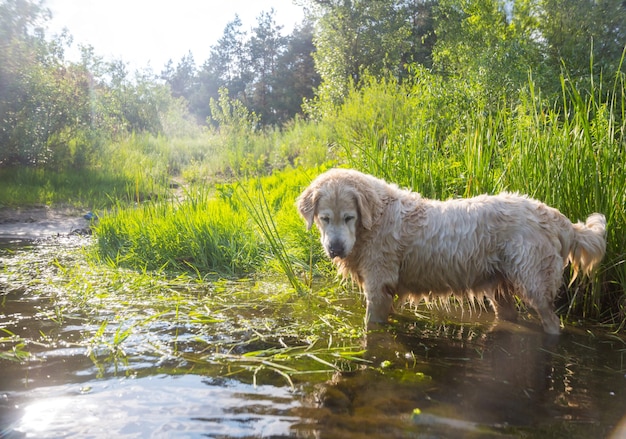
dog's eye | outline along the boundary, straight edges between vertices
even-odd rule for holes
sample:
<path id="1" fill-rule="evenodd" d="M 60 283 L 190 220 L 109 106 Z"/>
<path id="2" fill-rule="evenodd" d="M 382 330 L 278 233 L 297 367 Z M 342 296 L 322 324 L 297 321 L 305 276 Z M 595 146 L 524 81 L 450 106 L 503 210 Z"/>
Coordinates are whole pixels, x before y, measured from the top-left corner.
<path id="1" fill-rule="evenodd" d="M 330 222 L 330 218 L 326 216 L 322 216 L 324 217 L 320 217 L 320 219 L 323 223 L 328 224 Z"/>
<path id="2" fill-rule="evenodd" d="M 344 217 L 345 223 L 349 223 L 351 221 L 355 219 L 355 217 L 353 216 L 346 216 L 345 219 Z"/>

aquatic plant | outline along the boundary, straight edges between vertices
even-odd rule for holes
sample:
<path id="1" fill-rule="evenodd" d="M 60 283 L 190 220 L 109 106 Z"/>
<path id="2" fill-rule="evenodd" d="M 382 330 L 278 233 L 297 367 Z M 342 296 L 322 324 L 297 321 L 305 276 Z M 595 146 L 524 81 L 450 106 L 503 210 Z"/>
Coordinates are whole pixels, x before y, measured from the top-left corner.
<path id="1" fill-rule="evenodd" d="M 0 336 L 0 360 L 6 360 L 19 362 L 28 359 L 30 355 L 26 348 L 26 341 L 11 331 L 5 328 L 0 328 L 0 331 L 5 334 Z M 7 350 L 6 346 L 10 347 Z"/>

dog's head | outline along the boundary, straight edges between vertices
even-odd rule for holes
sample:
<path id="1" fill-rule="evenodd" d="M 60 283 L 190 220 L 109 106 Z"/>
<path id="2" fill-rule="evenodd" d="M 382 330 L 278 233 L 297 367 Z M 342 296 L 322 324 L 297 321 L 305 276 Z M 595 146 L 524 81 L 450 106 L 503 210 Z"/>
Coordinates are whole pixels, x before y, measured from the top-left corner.
<path id="1" fill-rule="evenodd" d="M 380 209 L 380 203 L 379 198 L 373 189 L 372 183 L 365 175 L 355 171 L 340 169 L 333 169 L 319 176 L 311 184 L 300 196 L 297 201 L 297 209 L 306 221 L 309 229 L 315 223 L 321 234 L 321 241 L 325 251 L 330 258 L 346 258 L 352 251 L 356 242 L 359 228 L 362 227 L 368 230 L 372 228 L 375 213 Z"/>

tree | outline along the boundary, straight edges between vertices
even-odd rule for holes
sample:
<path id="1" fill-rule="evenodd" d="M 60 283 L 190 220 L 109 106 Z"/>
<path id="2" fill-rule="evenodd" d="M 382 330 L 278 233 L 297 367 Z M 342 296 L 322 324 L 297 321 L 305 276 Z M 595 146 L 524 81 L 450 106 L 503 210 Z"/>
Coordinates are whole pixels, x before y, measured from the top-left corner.
<path id="1" fill-rule="evenodd" d="M 4 0 L 0 5 L 0 41 L 2 41 L 2 49 L 5 50 L 9 48 L 11 42 L 36 43 L 41 43 L 41 37 L 43 34 L 42 26 L 50 16 L 50 11 L 44 8 L 44 0 L 35 1 L 29 0 Z"/>
<path id="2" fill-rule="evenodd" d="M 42 2 L 37 3 L 23 0 L 8 0 L 0 4 L 0 90 L 2 90 L 0 97 L 0 164 L 17 162 L 21 161 L 25 148 L 30 148 L 28 139 L 23 136 L 38 131 L 34 127 L 23 124 L 18 127 L 25 106 L 29 104 L 29 80 L 38 79 L 32 75 L 27 75 L 27 68 L 36 62 L 41 56 L 41 45 L 45 42 L 40 38 L 41 34 L 40 26 L 44 22 L 47 13 L 42 6 Z"/>
<path id="3" fill-rule="evenodd" d="M 576 80 L 582 78 L 587 79 L 590 74 L 590 65 L 597 78 L 602 74 L 610 90 L 614 76 L 617 71 L 626 43 L 626 2 L 615 0 L 539 0 L 538 5 L 539 14 L 538 27 L 547 61 L 557 72 L 563 65 L 569 77 Z"/>
<path id="4" fill-rule="evenodd" d="M 225 28 L 222 36 L 212 48 L 210 57 L 205 63 L 202 70 L 204 74 L 211 78 L 215 83 L 216 87 L 214 92 L 211 96 L 217 98 L 219 94 L 218 90 L 223 87 L 228 89 L 231 96 L 246 101 L 246 84 L 250 81 L 251 73 L 245 46 L 246 34 L 242 29 L 242 23 L 240 18 L 236 15 L 233 21 L 229 22 Z"/>
<path id="5" fill-rule="evenodd" d="M 194 114 L 198 121 L 219 124 L 220 119 L 212 116 L 210 103 L 211 99 L 218 101 L 222 98 L 221 88 L 227 90 L 229 99 L 241 101 L 248 111 L 255 113 L 263 125 L 271 125 L 284 123 L 298 113 L 302 112 L 301 106 L 304 98 L 313 96 L 313 90 L 319 83 L 319 77 L 315 70 L 312 53 L 315 49 L 312 43 L 312 24 L 306 23 L 294 30 L 293 34 L 285 37 L 281 33 L 281 27 L 276 24 L 273 10 L 261 14 L 257 20 L 257 24 L 249 34 L 241 30 L 242 22 L 237 16 L 225 27 L 223 35 L 211 49 L 211 54 L 194 76 L 188 73 L 193 69 L 182 68 L 186 63 L 182 61 L 176 70 L 169 64 L 162 76 L 174 91 L 179 90 L 178 83 L 193 84 L 186 92 L 175 91 L 176 96 L 182 96 L 186 99 L 190 112 Z"/>
<path id="6" fill-rule="evenodd" d="M 493 104 L 498 103 L 502 96 L 517 97 L 518 91 L 528 83 L 530 73 L 538 81 L 552 76 L 542 61 L 542 54 L 536 31 L 537 26 L 536 7 L 531 0 L 510 1 L 496 0 L 440 0 L 437 10 L 437 41 L 433 55 L 436 69 L 441 73 L 467 83 L 471 83 L 485 99 Z"/>
<path id="7" fill-rule="evenodd" d="M 317 8 L 317 20 L 318 30 L 314 39 L 317 50 L 314 55 L 317 69 L 322 79 L 319 93 L 322 98 L 338 103 L 344 98 L 351 83 L 357 84 L 366 69 L 373 76 L 381 76 L 386 72 L 391 72 L 397 76 L 401 76 L 405 67 L 404 63 L 415 56 L 410 55 L 413 49 L 411 40 L 413 23 L 417 25 L 417 21 L 411 22 L 409 17 L 412 12 L 414 17 L 417 9 L 406 6 L 415 6 L 415 2 L 403 2 L 395 0 L 310 0 Z"/>
<path id="8" fill-rule="evenodd" d="M 257 26 L 252 30 L 252 34 L 247 44 L 248 57 L 252 76 L 247 88 L 248 106 L 252 111 L 258 115 L 264 124 L 274 124 L 278 123 L 273 97 L 277 95 L 274 86 L 281 86 L 273 79 L 276 74 L 278 61 L 284 49 L 285 39 L 281 34 L 282 26 L 277 25 L 274 18 L 275 13 L 273 9 L 269 12 L 264 12 L 258 17 Z"/>
<path id="9" fill-rule="evenodd" d="M 0 4 L 0 116 L 0 166 L 23 165 L 56 169 L 87 166 L 95 160 L 100 145 L 109 139 L 135 132 L 146 131 L 156 133 L 161 130 L 160 113 L 166 111 L 171 102 L 153 76 L 139 75 L 133 80 L 129 80 L 126 65 L 120 61 L 105 62 L 95 55 L 92 47 L 81 47 L 81 62 L 75 63 L 64 60 L 64 49 L 72 39 L 65 33 L 48 41 L 42 28 L 50 15 L 40 2 L 24 0 L 6 0 Z"/>
<path id="10" fill-rule="evenodd" d="M 60 154 L 60 145 L 64 145 L 67 138 L 75 135 L 89 123 L 88 87 L 89 79 L 85 71 L 76 66 L 67 67 L 64 63 L 62 49 L 68 37 L 65 33 L 51 41 L 46 41 L 43 26 L 50 16 L 50 12 L 43 7 L 43 3 L 24 0 L 7 0 L 0 5 L 0 112 L 0 165 L 21 164 L 34 166 L 53 163 Z"/>
<path id="11" fill-rule="evenodd" d="M 211 118 L 210 102 L 212 98 L 218 101 L 221 88 L 227 89 L 231 97 L 247 102 L 246 88 L 251 76 L 245 48 L 245 40 L 246 34 L 241 29 L 242 23 L 239 17 L 235 15 L 235 19 L 228 23 L 224 29 L 222 37 L 218 41 L 211 49 L 211 54 L 198 71 L 196 79 L 197 85 L 193 94 L 187 97 L 191 113 L 195 115 L 200 123 L 204 123 L 208 120 L 216 121 Z"/>
<path id="12" fill-rule="evenodd" d="M 303 100 L 313 98 L 316 90 L 320 83 L 320 75 L 316 72 L 312 54 L 315 50 L 313 43 L 313 26 L 311 22 L 305 21 L 300 26 L 295 28 L 293 32 L 287 39 L 285 48 L 278 60 L 276 70 L 272 80 L 272 103 L 276 121 L 280 123 L 285 123 L 295 115 L 301 113 Z"/>
<path id="13" fill-rule="evenodd" d="M 169 85 L 174 97 L 184 97 L 188 99 L 195 91 L 196 83 L 196 67 L 193 54 L 190 52 L 181 59 L 174 69 L 172 65 L 172 60 L 169 61 L 161 75 L 161 76 Z"/>
<path id="14" fill-rule="evenodd" d="M 561 90 L 560 78 L 561 73 L 574 80 L 588 80 L 593 69 L 596 84 L 602 76 L 605 82 L 603 89 L 610 89 L 619 65 L 626 38 L 626 5 L 623 1 L 604 0 L 440 0 L 437 8 L 436 25 L 437 41 L 434 51 L 435 67 L 439 72 L 464 81 L 470 81 L 479 88 L 487 99 L 497 100 L 505 95 L 515 99 L 519 89 L 527 85 L 530 73 L 538 88 L 546 95 L 556 96 Z"/>
<path id="15" fill-rule="evenodd" d="M 410 26 L 410 34 L 408 38 L 408 50 L 402 54 L 400 61 L 402 65 L 408 65 L 414 63 L 420 64 L 428 68 L 432 67 L 432 53 L 436 40 L 434 10 L 439 0 L 405 0 L 400 2 L 399 7 L 403 9 Z"/>

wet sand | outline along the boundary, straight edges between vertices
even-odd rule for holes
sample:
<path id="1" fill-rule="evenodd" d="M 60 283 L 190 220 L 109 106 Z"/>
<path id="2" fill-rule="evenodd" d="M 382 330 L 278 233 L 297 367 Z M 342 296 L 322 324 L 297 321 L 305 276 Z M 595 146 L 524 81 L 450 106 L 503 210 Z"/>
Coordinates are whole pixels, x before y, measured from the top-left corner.
<path id="1" fill-rule="evenodd" d="M 71 233 L 76 230 L 88 229 L 91 222 L 83 217 L 87 211 L 74 208 L 51 208 L 47 206 L 32 206 L 23 208 L 0 208 L 0 240 L 34 240 L 59 235 L 66 235 Z"/>

